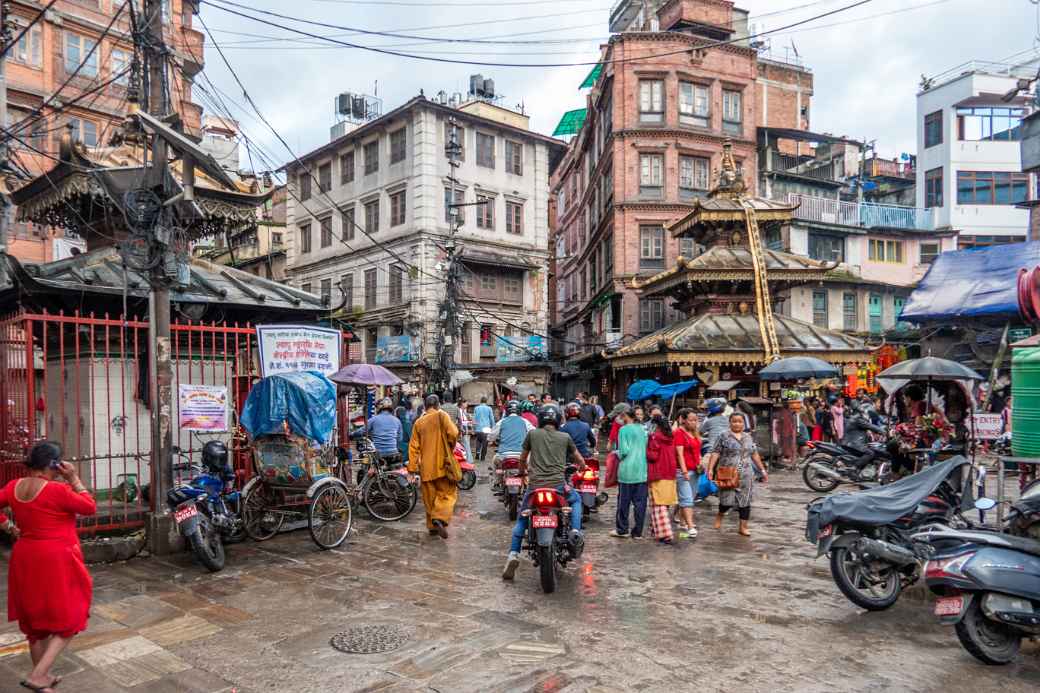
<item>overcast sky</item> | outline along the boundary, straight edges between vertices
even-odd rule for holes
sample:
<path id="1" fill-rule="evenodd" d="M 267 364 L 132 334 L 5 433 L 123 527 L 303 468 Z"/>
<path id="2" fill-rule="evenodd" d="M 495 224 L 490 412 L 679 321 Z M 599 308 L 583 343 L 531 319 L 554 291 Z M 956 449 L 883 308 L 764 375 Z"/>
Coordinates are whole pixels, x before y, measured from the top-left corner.
<path id="1" fill-rule="evenodd" d="M 932 76 L 970 60 L 1000 61 L 1029 59 L 1038 43 L 1038 7 L 1029 0 L 874 0 L 864 5 L 768 36 L 774 57 L 793 57 L 794 49 L 815 75 L 812 130 L 877 141 L 879 154 L 890 157 L 915 150 L 915 95 L 922 74 Z M 327 142 L 334 119 L 333 97 L 343 91 L 378 93 L 388 111 L 424 90 L 428 98 L 440 90 L 466 93 L 470 73 L 493 77 L 508 107 L 523 103 L 536 131 L 550 135 L 564 110 L 585 106 L 584 93 L 577 88 L 590 69 L 586 66 L 528 68 L 437 63 L 336 46 L 223 12 L 215 3 L 205 3 L 201 16 L 263 114 L 299 155 Z M 597 60 L 599 43 L 608 37 L 609 8 L 616 0 L 334 0 L 232 0 L 246 6 L 271 11 L 345 27 L 401 33 L 432 38 L 558 41 L 531 45 L 451 44 L 357 34 L 265 16 L 265 20 L 367 46 L 398 46 L 395 50 L 454 60 L 517 63 L 579 63 Z M 749 9 L 757 32 L 775 29 L 851 4 L 855 0 L 741 0 L 736 6 Z M 206 75 L 233 101 L 244 104 L 241 93 L 207 36 Z M 282 164 L 290 156 L 260 121 L 232 106 L 247 136 L 258 141 Z M 214 112 L 201 94 L 195 95 L 209 113 Z"/>

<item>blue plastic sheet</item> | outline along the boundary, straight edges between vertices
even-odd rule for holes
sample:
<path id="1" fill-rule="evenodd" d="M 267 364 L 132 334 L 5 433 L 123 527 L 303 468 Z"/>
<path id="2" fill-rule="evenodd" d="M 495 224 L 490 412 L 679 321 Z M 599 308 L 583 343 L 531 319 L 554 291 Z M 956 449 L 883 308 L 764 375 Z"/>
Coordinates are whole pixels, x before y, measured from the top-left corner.
<path id="1" fill-rule="evenodd" d="M 252 437 L 268 434 L 279 434 L 283 432 L 283 422 L 287 422 L 290 430 L 320 444 L 326 444 L 331 440 L 336 420 L 336 386 L 322 374 L 314 371 L 306 371 L 273 375 L 262 379 L 253 386 L 249 393 L 240 418 L 242 424 Z"/>
<path id="2" fill-rule="evenodd" d="M 662 387 L 660 383 L 654 380 L 640 380 L 633 383 L 628 389 L 626 395 L 626 399 L 638 401 L 653 397 L 656 390 Z"/>
<path id="3" fill-rule="evenodd" d="M 1019 243 L 941 253 L 933 262 L 928 272 L 910 296 L 898 319 L 902 321 L 921 323 L 959 319 L 973 319 L 984 318 L 1007 319 L 1018 315 L 1017 279 L 1020 268 L 1031 268 L 1040 264 L 1040 241 Z"/>
<path id="4" fill-rule="evenodd" d="M 660 386 L 652 395 L 658 397 L 664 400 L 669 400 L 676 396 L 683 394 L 695 387 L 699 381 L 692 380 Z"/>

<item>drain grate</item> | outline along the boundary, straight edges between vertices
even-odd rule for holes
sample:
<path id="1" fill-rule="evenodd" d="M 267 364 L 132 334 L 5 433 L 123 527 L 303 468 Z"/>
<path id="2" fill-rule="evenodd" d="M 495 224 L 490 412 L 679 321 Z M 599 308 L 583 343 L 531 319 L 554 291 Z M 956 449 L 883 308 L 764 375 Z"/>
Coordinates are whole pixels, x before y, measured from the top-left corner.
<path id="1" fill-rule="evenodd" d="M 371 654 L 388 652 L 399 648 L 409 640 L 412 634 L 411 629 L 403 626 L 382 624 L 383 625 L 368 625 L 358 626 L 337 634 L 331 638 L 330 645 L 337 650 L 345 653 L 362 654 Z"/>

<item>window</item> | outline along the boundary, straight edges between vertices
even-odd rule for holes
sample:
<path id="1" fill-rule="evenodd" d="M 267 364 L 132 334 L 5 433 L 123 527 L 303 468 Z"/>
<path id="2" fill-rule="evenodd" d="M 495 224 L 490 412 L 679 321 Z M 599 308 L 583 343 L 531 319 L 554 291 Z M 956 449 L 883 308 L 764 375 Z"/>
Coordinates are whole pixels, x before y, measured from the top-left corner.
<path id="1" fill-rule="evenodd" d="M 679 238 L 679 254 L 686 259 L 692 259 L 698 255 L 695 239 L 691 238 Z"/>
<path id="2" fill-rule="evenodd" d="M 704 127 L 710 127 L 710 109 L 709 87 L 686 82 L 679 82 L 679 123 Z"/>
<path id="3" fill-rule="evenodd" d="M 311 227 L 309 223 L 299 225 L 300 245 L 300 254 L 311 253 Z"/>
<path id="4" fill-rule="evenodd" d="M 663 122 L 664 108 L 664 80 L 642 80 L 639 82 L 640 96 L 639 104 L 640 110 L 640 118 L 641 122 L 658 123 Z"/>
<path id="5" fill-rule="evenodd" d="M 331 190 L 332 172 L 332 164 L 330 162 L 319 166 L 318 173 L 319 192 L 327 192 Z"/>
<path id="6" fill-rule="evenodd" d="M 517 274 L 515 275 L 509 275 L 505 276 L 503 286 L 503 300 L 509 302 L 518 303 L 522 301 L 522 275 Z"/>
<path id="7" fill-rule="evenodd" d="M 925 204 L 927 208 L 938 207 L 943 207 L 943 167 L 928 170 L 925 175 L 925 179 L 926 197 Z"/>
<path id="8" fill-rule="evenodd" d="M 477 132 L 476 137 L 476 162 L 478 166 L 493 168 L 495 167 L 495 136 Z"/>
<path id="9" fill-rule="evenodd" d="M 518 202 L 506 201 L 506 233 L 519 234 L 523 234 L 523 204 Z"/>
<path id="10" fill-rule="evenodd" d="M 473 324 L 469 322 L 465 322 L 462 327 L 461 335 L 462 357 L 462 362 L 469 363 L 476 360 L 472 352 L 472 336 Z"/>
<path id="11" fill-rule="evenodd" d="M 377 272 L 376 268 L 366 269 L 364 276 L 364 307 L 367 309 L 374 308 L 377 304 Z"/>
<path id="12" fill-rule="evenodd" d="M 523 175 L 523 146 L 521 143 L 505 140 L 506 171 L 516 175 Z"/>
<path id="13" fill-rule="evenodd" d="M 457 124 L 454 127 L 456 136 L 456 140 L 459 147 L 459 161 L 465 161 L 465 129 Z M 445 146 L 450 145 L 453 126 L 450 122 L 445 122 Z"/>
<path id="14" fill-rule="evenodd" d="M 943 112 L 941 110 L 926 115 L 924 121 L 924 145 L 926 149 L 943 143 Z"/>
<path id="15" fill-rule="evenodd" d="M 376 199 L 369 202 L 365 203 L 365 231 L 369 234 L 375 233 L 379 231 L 379 200 Z"/>
<path id="16" fill-rule="evenodd" d="M 492 359 L 496 358 L 495 337 L 493 330 L 494 326 L 490 324 L 481 324 L 480 329 L 480 358 L 484 359 L 488 358 Z"/>
<path id="17" fill-rule="evenodd" d="M 594 295 L 599 287 L 598 263 L 599 263 L 597 252 L 593 251 L 588 262 L 588 272 L 590 288 L 590 295 Z"/>
<path id="18" fill-rule="evenodd" d="M 399 264 L 391 264 L 389 271 L 389 301 L 391 305 L 400 304 L 403 300 L 403 288 L 404 270 Z"/>
<path id="19" fill-rule="evenodd" d="M 10 56 L 16 61 L 34 67 L 41 67 L 42 63 L 42 44 L 41 31 L 39 25 L 35 25 L 19 38 L 17 45 Z M 24 27 L 20 25 L 16 25 L 15 34 L 19 33 Z"/>
<path id="20" fill-rule="evenodd" d="M 979 108 L 957 108 L 958 132 L 959 138 L 964 141 L 1021 141 L 1021 121 L 1026 112 L 1023 108 L 990 107 L 981 107 Z"/>
<path id="21" fill-rule="evenodd" d="M 903 263 L 903 241 L 889 240 L 869 239 L 868 256 L 869 260 L 875 262 L 898 263 Z"/>
<path id="22" fill-rule="evenodd" d="M 919 247 L 920 251 L 920 264 L 931 264 L 934 260 L 941 252 L 941 247 L 939 242 L 922 242 Z"/>
<path id="23" fill-rule="evenodd" d="M 657 154 L 641 154 L 640 159 L 641 170 L 640 179 L 640 194 L 648 196 L 662 196 L 663 190 L 663 166 L 664 160 L 663 155 Z"/>
<path id="24" fill-rule="evenodd" d="M 483 295 L 493 294 L 497 292 L 498 284 L 498 279 L 496 275 L 489 273 L 485 273 L 480 276 L 480 290 Z"/>
<path id="25" fill-rule="evenodd" d="M 478 228 L 494 230 L 495 226 L 494 219 L 494 198 L 487 196 L 477 195 L 475 200 L 479 203 L 476 207 L 476 222 Z"/>
<path id="26" fill-rule="evenodd" d="M 896 321 L 897 325 L 906 325 L 908 324 L 899 320 L 906 301 L 906 297 L 893 297 L 893 314 Z"/>
<path id="27" fill-rule="evenodd" d="M 1028 200 L 1028 174 L 1020 173 L 984 171 L 957 171 L 957 204 L 992 205 L 1005 205 L 1022 203 Z"/>
<path id="28" fill-rule="evenodd" d="M 406 129 L 402 128 L 390 133 L 390 164 L 398 163 L 405 160 L 406 156 Z"/>
<path id="29" fill-rule="evenodd" d="M 460 205 L 464 203 L 465 199 L 465 190 L 455 190 L 453 196 L 451 188 L 444 188 L 445 212 L 445 220 L 450 223 L 452 221 L 453 215 L 457 215 L 460 223 L 464 223 L 465 215 L 465 207 L 454 207 L 451 205 Z"/>
<path id="30" fill-rule="evenodd" d="M 741 134 L 743 129 L 742 122 L 742 95 L 740 91 L 723 90 L 723 130 L 735 134 Z"/>
<path id="31" fill-rule="evenodd" d="M 365 357 L 367 363 L 375 363 L 378 345 L 378 328 L 373 327 L 365 329 L 365 348 L 366 352 Z"/>
<path id="32" fill-rule="evenodd" d="M 642 226 L 640 230 L 640 257 L 639 268 L 644 269 L 664 269 L 664 229 L 660 226 Z"/>
<path id="33" fill-rule="evenodd" d="M 707 190 L 709 186 L 709 159 L 701 157 L 679 156 L 679 181 L 680 195 L 691 196 L 697 191 Z"/>
<path id="34" fill-rule="evenodd" d="M 272 232 L 271 237 L 271 241 L 272 245 L 277 246 L 281 246 L 283 241 L 282 237 L 282 233 L 276 232 Z"/>
<path id="35" fill-rule="evenodd" d="M 312 288 L 312 284 L 309 282 L 301 284 L 301 290 L 307 293 L 311 293 Z"/>
<path id="36" fill-rule="evenodd" d="M 355 152 L 351 151 L 341 155 L 339 160 L 340 164 L 340 181 L 341 185 L 352 183 L 355 178 Z"/>
<path id="37" fill-rule="evenodd" d="M 640 333 L 649 333 L 657 331 L 664 328 L 664 303 L 663 299 L 642 299 L 640 302 L 639 325 Z"/>
<path id="38" fill-rule="evenodd" d="M 869 331 L 873 334 L 878 334 L 882 332 L 883 326 L 883 296 L 873 293 L 869 295 Z"/>
<path id="39" fill-rule="evenodd" d="M 96 41 L 67 31 L 65 37 L 65 73 L 72 74 L 79 70 L 77 74 L 84 77 L 96 77 L 98 73 L 97 53 L 93 50 L 96 45 Z"/>
<path id="40" fill-rule="evenodd" d="M 109 68 L 111 77 L 115 78 L 115 84 L 126 87 L 129 83 L 129 72 L 119 77 L 117 75 L 130 67 L 130 57 L 127 51 L 117 48 L 112 48 L 110 55 L 110 63 Z"/>
<path id="41" fill-rule="evenodd" d="M 813 324 L 819 327 L 828 328 L 828 296 L 827 291 L 813 291 L 812 298 Z"/>
<path id="42" fill-rule="evenodd" d="M 324 248 L 332 246 L 332 219 L 331 216 L 320 219 L 320 247 Z"/>
<path id="43" fill-rule="evenodd" d="M 306 169 L 298 174 L 298 180 L 299 197 L 301 201 L 305 201 L 311 198 L 311 175 L 309 170 Z"/>
<path id="44" fill-rule="evenodd" d="M 601 255 L 603 259 L 603 263 L 604 269 L 603 274 L 605 280 L 613 278 L 613 241 L 612 234 L 608 234 L 603 240 L 601 248 Z"/>
<path id="45" fill-rule="evenodd" d="M 341 217 L 343 228 L 343 239 L 348 242 L 354 240 L 356 224 L 355 219 L 355 209 L 352 205 L 351 207 L 341 210 Z"/>
<path id="46" fill-rule="evenodd" d="M 344 294 L 344 305 L 347 311 L 352 311 L 354 306 L 353 285 L 353 273 L 349 273 L 342 275 L 340 286 Z"/>
<path id="47" fill-rule="evenodd" d="M 365 175 L 376 173 L 379 168 L 379 140 L 364 144 L 364 169 Z"/>
<path id="48" fill-rule="evenodd" d="M 76 118 L 70 118 L 68 122 L 72 127 L 72 136 L 73 140 L 90 147 L 94 147 L 98 146 L 97 133 L 97 127 L 95 123 L 88 120 Z"/>
<path id="49" fill-rule="evenodd" d="M 845 239 L 842 237 L 816 233 L 809 231 L 808 240 L 809 255 L 811 259 L 829 262 L 844 262 Z"/>
<path id="50" fill-rule="evenodd" d="M 391 227 L 405 223 L 406 213 L 406 190 L 401 190 L 390 195 L 391 211 Z"/>
<path id="51" fill-rule="evenodd" d="M 323 303 L 327 305 L 331 303 L 332 285 L 331 277 L 328 279 L 322 279 L 320 283 L 320 293 Z"/>
<path id="52" fill-rule="evenodd" d="M 858 304 L 856 294 L 852 292 L 845 292 L 843 295 L 843 330 L 853 332 L 858 330 Z"/>

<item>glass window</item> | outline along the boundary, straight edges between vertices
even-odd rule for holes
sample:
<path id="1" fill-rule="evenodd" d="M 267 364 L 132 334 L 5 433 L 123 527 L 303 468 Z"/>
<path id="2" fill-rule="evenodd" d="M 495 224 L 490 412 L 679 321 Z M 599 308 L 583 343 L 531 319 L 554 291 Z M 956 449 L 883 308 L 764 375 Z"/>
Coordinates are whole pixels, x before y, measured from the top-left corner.
<path id="1" fill-rule="evenodd" d="M 664 80 L 642 80 L 639 82 L 640 96 L 639 104 L 640 110 L 640 120 L 644 122 L 653 122 L 658 123 L 663 122 L 664 108 Z"/>
<path id="2" fill-rule="evenodd" d="M 813 313 L 813 324 L 819 327 L 828 328 L 828 296 L 827 291 L 813 291 L 812 297 Z"/>
<path id="3" fill-rule="evenodd" d="M 390 134 L 390 163 L 393 164 L 403 161 L 406 157 L 406 132 L 405 128 L 400 128 Z"/>
<path id="4" fill-rule="evenodd" d="M 495 136 L 477 132 L 476 137 L 476 161 L 478 166 L 493 168 L 495 167 Z"/>
<path id="5" fill-rule="evenodd" d="M 924 125 L 924 133 L 925 147 L 927 148 L 941 144 L 943 140 L 943 113 L 941 110 L 929 114 L 925 116 Z"/>
<path id="6" fill-rule="evenodd" d="M 660 226 L 642 226 L 640 230 L 640 261 L 639 265 L 641 269 L 662 269 L 664 265 L 664 229 Z"/>
<path id="7" fill-rule="evenodd" d="M 829 262 L 844 262 L 845 239 L 840 236 L 835 236 L 810 232 L 808 237 L 809 255 L 812 259 Z"/>
<path id="8" fill-rule="evenodd" d="M 79 68 L 77 75 L 87 77 L 96 77 L 98 73 L 97 51 L 93 51 L 96 45 L 96 41 L 67 31 L 65 35 L 65 59 L 64 64 L 66 73 L 73 74 Z"/>
<path id="9" fill-rule="evenodd" d="M 919 247 L 920 253 L 920 264 L 931 264 L 941 251 L 940 243 L 934 242 L 922 242 Z"/>
<path id="10" fill-rule="evenodd" d="M 311 198 L 311 187 L 312 179 L 309 169 L 305 169 L 299 173 L 297 178 L 299 191 L 299 197 L 301 201 L 305 201 Z"/>
<path id="11" fill-rule="evenodd" d="M 710 164 L 708 158 L 689 156 L 679 156 L 679 187 L 681 191 L 703 191 L 709 188 L 709 170 Z"/>
<path id="12" fill-rule="evenodd" d="M 927 208 L 938 207 L 943 207 L 943 167 L 928 170 L 925 175 L 926 195 L 925 203 Z"/>
<path id="13" fill-rule="evenodd" d="M 355 178 L 355 152 L 351 151 L 341 155 L 339 160 L 340 164 L 340 179 L 341 185 L 352 183 Z"/>
<path id="14" fill-rule="evenodd" d="M 640 179 L 640 193 L 644 195 L 651 195 L 660 196 L 663 191 L 663 169 L 664 159 L 663 155 L 657 154 L 641 154 L 640 159 L 641 170 Z"/>
<path id="15" fill-rule="evenodd" d="M 710 103 L 709 92 L 709 87 L 687 82 L 679 82 L 679 119 L 680 123 L 705 127 L 710 127 L 710 116 L 709 107 Z"/>
<path id="16" fill-rule="evenodd" d="M 514 234 L 523 234 L 523 204 L 516 202 L 506 201 L 506 232 Z"/>
<path id="17" fill-rule="evenodd" d="M 869 297 L 869 331 L 874 334 L 881 333 L 883 328 L 883 296 L 871 293 Z"/>
<path id="18" fill-rule="evenodd" d="M 35 67 L 41 67 L 42 63 L 41 32 L 38 25 L 35 25 L 19 38 L 17 45 L 12 52 L 12 58 L 18 62 Z M 21 32 L 24 26 L 20 25 L 16 25 L 15 34 Z"/>
<path id="19" fill-rule="evenodd" d="M 523 145 L 514 141 L 505 140 L 505 146 L 506 168 L 507 172 L 517 175 L 523 175 Z"/>
<path id="20" fill-rule="evenodd" d="M 332 172 L 332 164 L 329 162 L 318 167 L 319 192 L 327 192 L 331 190 Z"/>
<path id="21" fill-rule="evenodd" d="M 320 247 L 325 248 L 332 245 L 332 220 L 331 216 L 320 220 Z"/>
<path id="22" fill-rule="evenodd" d="M 742 93 L 738 91 L 728 90 L 723 90 L 723 130 L 736 134 L 742 133 L 742 123 L 743 119 L 742 115 Z"/>
<path id="23" fill-rule="evenodd" d="M 858 312 L 857 297 L 855 293 L 846 291 L 843 295 L 843 329 L 846 331 L 858 331 Z"/>
<path id="24" fill-rule="evenodd" d="M 355 209 L 352 205 L 351 207 L 341 210 L 341 218 L 343 229 L 343 240 L 350 241 L 354 240 L 355 236 L 356 221 L 355 220 Z"/>
<path id="25" fill-rule="evenodd" d="M 311 227 L 309 223 L 299 225 L 300 247 L 300 253 L 305 254 L 311 252 Z"/>
<path id="26" fill-rule="evenodd" d="M 372 174 L 378 171 L 379 167 L 379 140 L 364 144 L 364 169 L 366 175 Z"/>
<path id="27" fill-rule="evenodd" d="M 476 199 L 478 204 L 476 207 L 476 224 L 478 228 L 494 230 L 495 226 L 494 215 L 494 198 L 477 194 Z"/>
<path id="28" fill-rule="evenodd" d="M 959 138 L 964 141 L 1019 141 L 1021 137 L 1021 121 L 1027 111 L 1022 108 L 990 107 L 978 107 L 974 108 L 957 108 Z"/>
<path id="29" fill-rule="evenodd" d="M 957 204 L 992 205 L 1011 205 L 1028 201 L 1028 174 L 1009 172 L 975 171 L 957 171 Z"/>
<path id="30" fill-rule="evenodd" d="M 406 190 L 401 190 L 390 195 L 391 209 L 391 226 L 397 226 L 405 223 L 406 213 Z"/>
<path id="31" fill-rule="evenodd" d="M 76 118 L 70 118 L 68 122 L 72 127 L 72 134 L 73 140 L 90 147 L 95 147 L 98 145 L 97 136 L 97 127 L 95 123 L 88 120 Z"/>
<path id="32" fill-rule="evenodd" d="M 664 328 L 664 300 L 655 298 L 653 299 L 644 299 L 640 300 L 640 315 L 639 324 L 641 333 L 650 333 L 655 332 Z"/>
<path id="33" fill-rule="evenodd" d="M 379 214 L 379 200 L 377 199 L 369 202 L 365 203 L 365 229 L 366 233 L 370 234 L 378 232 L 380 223 Z"/>
<path id="34" fill-rule="evenodd" d="M 117 75 L 130 67 L 130 57 L 128 52 L 122 49 L 117 48 L 113 48 L 110 54 L 110 77 L 115 78 L 115 84 L 122 86 L 128 86 L 130 76 L 129 72 L 119 77 Z"/>
<path id="35" fill-rule="evenodd" d="M 503 284 L 503 298 L 510 301 L 517 302 L 521 300 L 522 296 L 522 280 L 520 276 L 505 276 Z"/>
<path id="36" fill-rule="evenodd" d="M 389 298 L 390 304 L 395 305 L 401 303 L 403 299 L 403 293 L 404 271 L 402 267 L 398 264 L 392 264 L 389 269 Z"/>
<path id="37" fill-rule="evenodd" d="M 306 282 L 306 283 L 301 284 L 301 290 L 307 293 L 311 293 L 312 288 L 312 284 L 310 282 Z"/>
<path id="38" fill-rule="evenodd" d="M 364 305 L 366 309 L 372 308 L 377 305 L 377 271 L 374 267 L 366 270 L 364 276 Z"/>
<path id="39" fill-rule="evenodd" d="M 695 239 L 691 238 L 679 238 L 679 254 L 686 259 L 692 259 L 698 255 Z"/>

